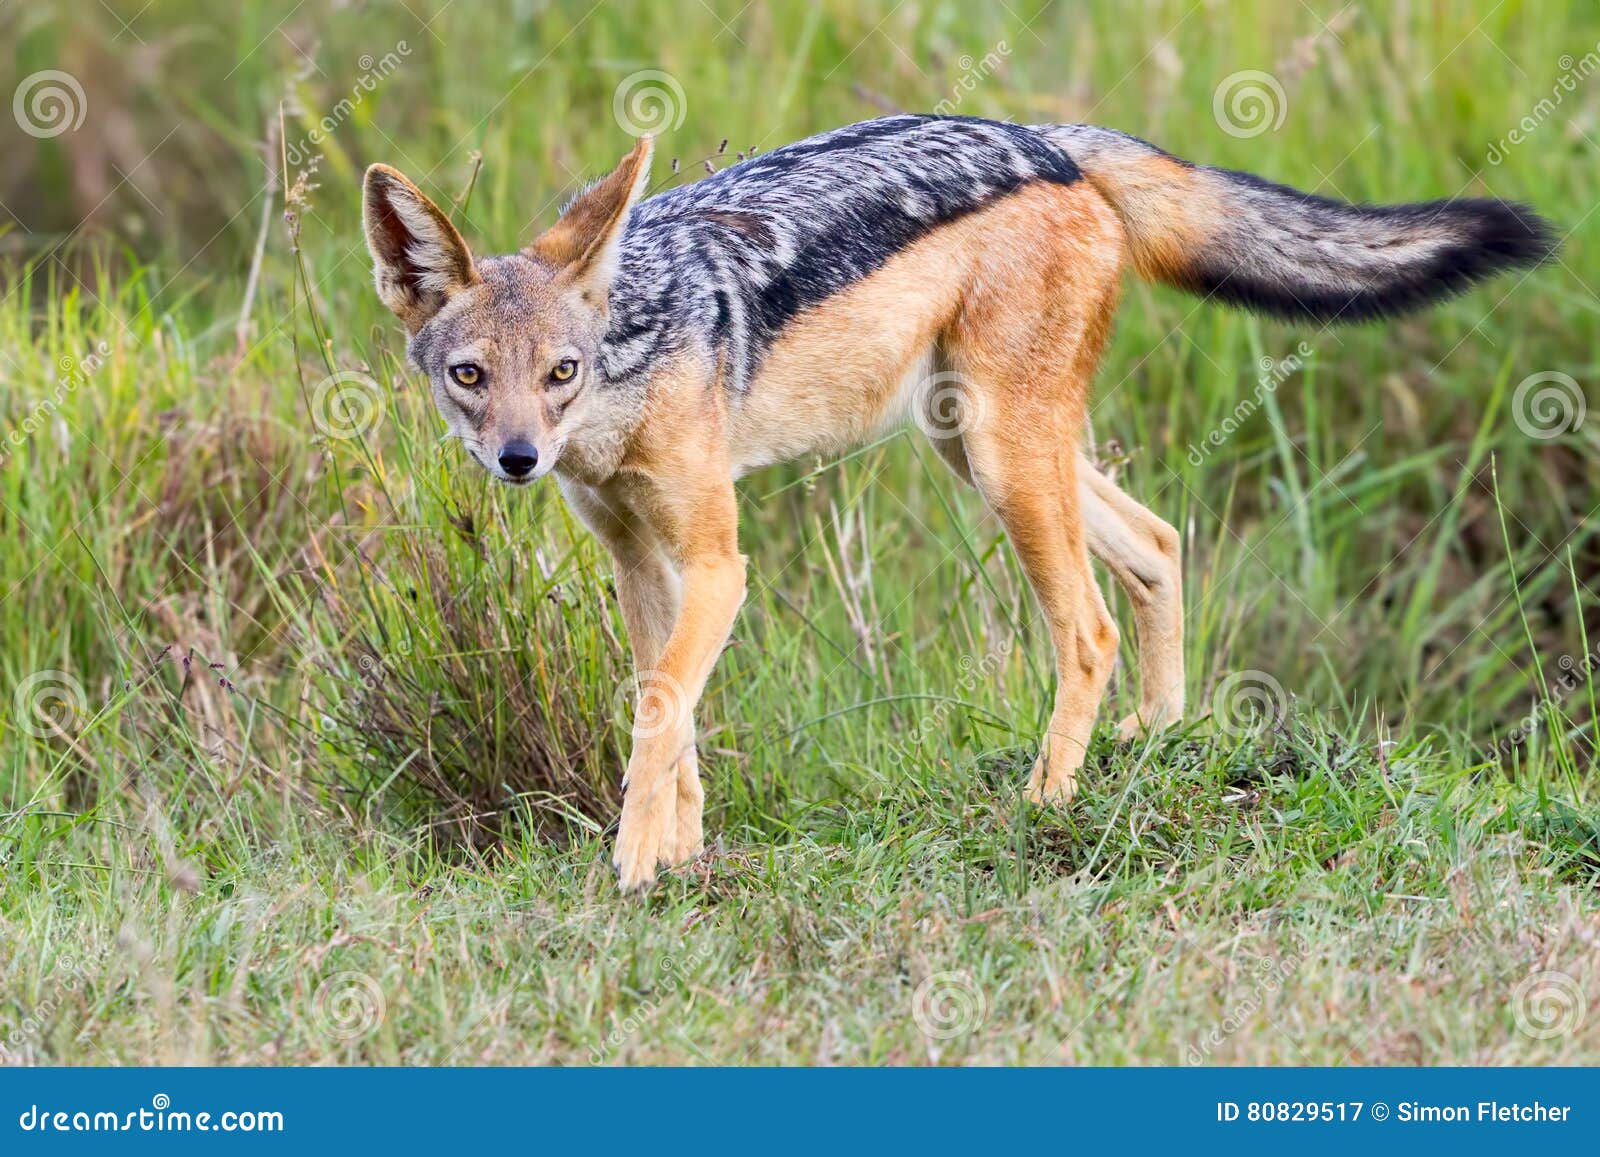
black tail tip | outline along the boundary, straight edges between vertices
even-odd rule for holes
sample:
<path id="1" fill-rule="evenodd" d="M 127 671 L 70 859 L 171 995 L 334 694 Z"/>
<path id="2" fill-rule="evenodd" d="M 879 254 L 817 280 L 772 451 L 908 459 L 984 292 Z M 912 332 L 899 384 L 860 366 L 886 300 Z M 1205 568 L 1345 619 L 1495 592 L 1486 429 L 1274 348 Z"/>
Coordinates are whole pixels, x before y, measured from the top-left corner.
<path id="1" fill-rule="evenodd" d="M 1503 270 L 1534 267 L 1554 257 L 1559 249 L 1560 241 L 1552 224 L 1524 203 L 1495 200 L 1469 200 L 1454 203 L 1453 207 L 1465 218 L 1473 222 L 1474 244 L 1463 247 L 1462 260 L 1471 267 L 1461 271 L 1467 281 L 1474 281 Z"/>

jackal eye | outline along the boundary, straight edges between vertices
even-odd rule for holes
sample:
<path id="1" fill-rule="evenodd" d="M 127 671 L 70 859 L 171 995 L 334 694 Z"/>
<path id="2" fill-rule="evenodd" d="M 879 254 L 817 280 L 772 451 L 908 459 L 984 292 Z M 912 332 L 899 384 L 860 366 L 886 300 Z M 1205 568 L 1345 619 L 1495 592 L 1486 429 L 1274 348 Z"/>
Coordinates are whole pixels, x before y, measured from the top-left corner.
<path id="1" fill-rule="evenodd" d="M 563 383 L 571 380 L 576 373 L 578 364 L 575 358 L 564 358 L 557 362 L 550 372 L 550 379 L 556 382 Z"/>
<path id="2" fill-rule="evenodd" d="M 483 381 L 483 373 L 477 365 L 470 363 L 461 363 L 449 367 L 449 374 L 456 383 L 462 386 L 470 388 L 478 386 Z"/>

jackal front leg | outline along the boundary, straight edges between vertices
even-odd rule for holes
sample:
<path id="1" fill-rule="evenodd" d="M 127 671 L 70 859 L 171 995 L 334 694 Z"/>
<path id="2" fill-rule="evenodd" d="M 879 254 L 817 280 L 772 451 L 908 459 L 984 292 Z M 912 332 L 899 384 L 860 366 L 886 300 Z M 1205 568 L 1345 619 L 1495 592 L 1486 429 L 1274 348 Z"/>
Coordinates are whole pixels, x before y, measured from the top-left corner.
<path id="1" fill-rule="evenodd" d="M 562 488 L 568 503 L 606 548 L 612 559 L 617 594 L 633 656 L 635 730 L 650 729 L 664 721 L 651 718 L 668 706 L 665 695 L 653 679 L 658 661 L 678 617 L 681 600 L 681 582 L 677 567 L 653 526 L 631 509 L 624 491 L 562 479 Z M 668 709 L 664 722 L 681 722 L 685 728 L 684 747 L 676 766 L 679 785 L 675 826 L 678 838 L 666 853 L 665 863 L 678 864 L 693 858 L 703 847 L 703 795 L 699 782 L 692 717 L 677 721 Z"/>
<path id="2" fill-rule="evenodd" d="M 659 673 L 659 659 L 679 615 L 682 597 L 680 576 L 663 549 L 635 553 L 629 559 L 617 556 L 616 585 L 633 652 L 636 684 L 634 734 L 667 726 L 681 727 L 680 753 L 674 765 L 677 783 L 675 837 L 664 846 L 662 866 L 675 866 L 693 859 L 703 848 L 703 792 L 699 779 L 692 711 L 677 711 L 671 686 Z"/>
<path id="3" fill-rule="evenodd" d="M 650 885 L 658 867 L 673 865 L 698 850 L 702 796 L 693 748 L 693 711 L 725 642 L 745 594 L 745 564 L 737 549 L 737 513 L 731 483 L 724 480 L 711 492 L 677 510 L 666 510 L 657 525 L 670 552 L 678 559 L 682 596 L 675 623 L 651 670 L 640 672 L 638 711 L 633 731 L 634 744 L 624 781 L 624 803 L 614 859 L 624 891 Z"/>

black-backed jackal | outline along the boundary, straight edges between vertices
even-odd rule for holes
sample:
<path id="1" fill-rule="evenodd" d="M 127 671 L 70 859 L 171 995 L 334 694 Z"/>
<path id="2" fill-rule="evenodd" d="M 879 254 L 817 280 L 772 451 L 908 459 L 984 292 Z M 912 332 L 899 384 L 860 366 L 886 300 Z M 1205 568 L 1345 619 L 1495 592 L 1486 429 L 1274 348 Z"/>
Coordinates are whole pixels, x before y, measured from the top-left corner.
<path id="1" fill-rule="evenodd" d="M 579 195 L 554 226 L 517 254 L 476 259 L 446 216 L 397 170 L 375 165 L 366 174 L 363 217 L 381 299 L 406 325 L 410 361 L 429 377 L 441 415 L 476 460 L 502 482 L 525 485 L 553 470 L 568 501 L 614 556 L 619 599 L 640 674 L 639 706 L 614 859 L 625 889 L 640 887 L 702 849 L 702 802 L 692 713 L 746 593 L 733 480 L 757 466 L 850 445 L 910 416 L 920 418 L 954 472 L 980 489 L 1004 526 L 1051 626 L 1058 678 L 1053 712 L 1026 790 L 1039 804 L 1070 801 L 1119 639 L 1088 562 L 1091 554 L 1106 564 L 1133 604 L 1141 672 L 1140 706 L 1123 731 L 1177 722 L 1184 705 L 1179 540 L 1173 528 L 1118 489 L 1080 455 L 1088 393 L 1110 329 L 1124 269 L 1270 315 L 1346 322 L 1413 309 L 1506 268 L 1534 264 L 1552 249 L 1546 225 L 1520 205 L 1473 199 L 1379 208 L 1338 203 L 1234 172 L 1192 165 L 1131 136 L 1082 125 L 1019 126 L 965 118 L 902 116 L 862 123 L 799 142 L 646 199 L 652 143 L 642 138 L 615 171 Z"/>

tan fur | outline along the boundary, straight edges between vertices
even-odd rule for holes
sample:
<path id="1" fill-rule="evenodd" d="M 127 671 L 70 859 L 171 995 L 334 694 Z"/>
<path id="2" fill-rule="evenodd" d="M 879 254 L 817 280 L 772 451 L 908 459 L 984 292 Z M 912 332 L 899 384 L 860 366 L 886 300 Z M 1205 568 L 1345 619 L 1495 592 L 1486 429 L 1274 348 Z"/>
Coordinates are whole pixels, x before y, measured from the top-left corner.
<path id="1" fill-rule="evenodd" d="M 1124 235 L 1114 211 L 1092 188 L 1043 186 L 1026 189 L 994 208 L 985 242 L 1011 256 L 1007 262 L 987 264 L 984 278 L 975 280 L 946 339 L 949 359 L 981 397 L 974 405 L 975 421 L 960 435 L 973 478 L 1000 518 L 1045 613 L 1055 645 L 1058 683 L 1054 710 L 1027 788 L 1036 802 L 1065 802 L 1073 796 L 1096 710 L 1116 655 L 1117 633 L 1090 571 L 1079 500 L 1077 461 L 1089 386 L 1109 332 L 1126 257 Z"/>
<path id="2" fill-rule="evenodd" d="M 364 180 L 364 232 L 374 260 L 376 289 L 380 298 L 413 334 L 453 296 L 470 289 L 480 281 L 464 241 L 447 216 L 407 178 L 388 165 L 373 165 Z M 408 247 L 420 261 L 404 261 Z"/>
<path id="3" fill-rule="evenodd" d="M 1214 186 L 1198 178 L 1195 170 L 1169 157 L 1157 155 L 1130 160 L 1114 167 L 1086 170 L 1085 177 L 1107 200 L 1120 207 L 1123 223 L 1129 234 L 1131 256 L 1136 273 L 1143 279 L 1155 281 L 1181 280 L 1193 264 L 1194 255 L 1206 247 L 1227 208 L 1218 201 Z"/>
<path id="4" fill-rule="evenodd" d="M 613 172 L 577 197 L 557 222 L 524 251 L 533 259 L 552 268 L 562 270 L 565 281 L 579 285 L 592 278 L 601 291 L 608 287 L 616 259 L 614 249 L 621 236 L 628 213 L 647 185 L 653 146 L 651 137 L 642 136 Z M 605 299 L 602 291 L 597 299 Z"/>
<path id="5" fill-rule="evenodd" d="M 876 273 L 795 318 L 769 350 L 745 400 L 730 420 L 731 457 L 740 472 L 818 451 L 843 448 L 864 439 L 889 419 L 904 381 L 956 315 L 971 278 L 980 223 L 976 217 L 942 229 L 893 258 Z"/>
<path id="6" fill-rule="evenodd" d="M 929 357 L 953 368 L 974 418 L 960 433 L 964 463 L 1003 523 L 1046 613 L 1057 653 L 1057 703 L 1028 787 L 1037 802 L 1070 800 L 1117 644 L 1117 632 L 1088 567 L 1084 506 L 1095 515 L 1093 537 L 1124 582 L 1138 572 L 1140 523 L 1128 529 L 1138 505 L 1113 506 L 1103 494 L 1110 482 L 1086 471 L 1081 503 L 1078 458 L 1085 402 L 1116 304 L 1126 247 L 1120 221 L 1092 187 L 1033 186 L 918 242 L 873 275 L 796 319 L 770 351 L 746 399 L 732 414 L 711 394 L 730 472 L 858 440 L 891 416 L 908 375 Z M 1142 646 L 1156 654 L 1145 713 L 1165 719 L 1181 709 L 1181 676 L 1172 688 L 1173 652 L 1181 665 L 1181 629 L 1170 629 L 1171 602 L 1145 593 L 1141 601 Z M 666 491 L 688 480 L 665 481 L 658 447 L 676 447 L 689 423 L 672 406 L 653 405 L 621 472 Z M 680 398 L 686 393 L 676 377 L 653 393 Z M 631 848 L 618 854 L 634 865 L 649 857 Z M 664 812 L 648 830 L 669 829 Z M 685 590 L 686 615 L 695 597 Z"/>
<path id="7" fill-rule="evenodd" d="M 648 420 L 640 426 L 618 471 L 601 485 L 566 484 L 569 493 L 582 488 L 582 502 L 647 526 L 645 537 L 619 552 L 621 585 L 628 589 L 623 608 L 631 633 L 639 621 L 641 635 L 635 638 L 641 701 L 650 696 L 653 716 L 668 716 L 669 724 L 635 730 L 635 744 L 624 779 L 625 799 L 615 858 L 624 888 L 640 887 L 652 880 L 658 867 L 678 864 L 700 852 L 703 799 L 693 747 L 692 712 L 728 635 L 745 593 L 745 561 L 737 546 L 737 505 L 717 389 L 706 366 L 697 373 L 686 367 L 653 381 Z M 675 581 L 681 591 L 676 616 L 663 640 L 658 629 Z"/>
<path id="8" fill-rule="evenodd" d="M 1179 535 L 1176 530 L 1122 491 L 1080 456 L 1078 473 L 1089 551 L 1107 565 L 1132 604 L 1137 634 L 1142 684 L 1139 710 L 1121 721 L 1118 727 L 1120 737 L 1130 739 L 1142 728 L 1169 726 L 1180 721 L 1184 709 L 1183 616 Z"/>
<path id="9" fill-rule="evenodd" d="M 946 383 L 955 407 L 931 433 L 942 457 L 981 491 L 1006 530 L 1044 613 L 1056 651 L 1057 698 L 1026 793 L 1039 804 L 1070 801 L 1119 641 L 1089 564 L 1089 551 L 1104 560 L 1133 603 L 1145 683 L 1139 711 L 1123 728 L 1177 722 L 1183 707 L 1181 600 L 1176 533 L 1085 462 L 1080 455 L 1088 391 L 1108 336 L 1130 247 L 1123 219 L 1091 184 L 1034 184 L 931 233 L 849 288 L 794 318 L 768 351 L 747 392 L 725 391 L 715 366 L 686 356 L 662 367 L 624 413 L 601 392 L 531 384 L 571 342 L 593 342 L 603 326 L 604 263 L 648 174 L 649 148 L 641 145 L 526 252 L 535 261 L 525 293 L 541 312 L 500 337 L 506 349 L 469 349 L 497 379 L 482 401 L 442 397 L 441 407 L 474 454 L 509 437 L 528 438 L 555 462 L 565 497 L 615 557 L 619 598 L 639 670 L 638 713 L 614 858 L 625 889 L 645 887 L 661 867 L 682 863 L 701 849 L 703 800 L 694 745 L 693 712 L 745 595 L 745 564 L 738 548 L 734 477 L 757 466 L 859 441 L 881 427 L 933 406 L 923 392 L 928 379 Z M 1173 238 L 1204 228 L 1204 205 L 1194 220 L 1171 223 Z M 469 286 L 438 310 L 478 308 Z M 378 193 L 398 189 L 379 174 Z M 1123 197 L 1140 195 L 1124 175 Z"/>

